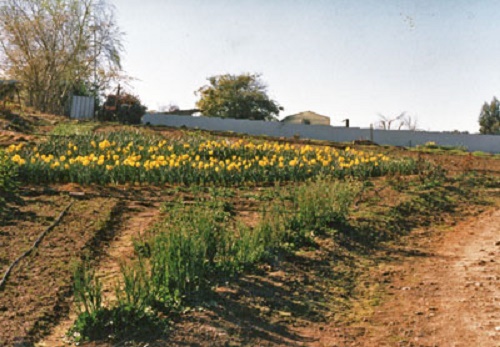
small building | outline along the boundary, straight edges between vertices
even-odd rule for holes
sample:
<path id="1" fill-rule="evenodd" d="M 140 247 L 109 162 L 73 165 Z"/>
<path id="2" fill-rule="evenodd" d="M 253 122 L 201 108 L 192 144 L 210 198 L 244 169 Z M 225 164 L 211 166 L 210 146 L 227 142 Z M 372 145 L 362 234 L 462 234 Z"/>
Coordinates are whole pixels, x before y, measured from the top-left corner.
<path id="1" fill-rule="evenodd" d="M 330 118 L 326 116 L 321 115 L 311 111 L 307 111 L 288 116 L 284 118 L 281 122 L 293 124 L 299 124 L 320 125 L 330 125 Z"/>

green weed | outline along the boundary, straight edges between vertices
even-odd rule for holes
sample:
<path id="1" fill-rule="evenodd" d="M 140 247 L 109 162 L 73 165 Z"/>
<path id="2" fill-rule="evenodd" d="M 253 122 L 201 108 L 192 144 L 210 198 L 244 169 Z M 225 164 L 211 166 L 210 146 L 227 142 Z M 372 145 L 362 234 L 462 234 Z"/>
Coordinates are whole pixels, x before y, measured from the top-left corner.
<path id="1" fill-rule="evenodd" d="M 86 260 L 74 265 L 73 273 L 74 285 L 74 295 L 78 310 L 91 316 L 93 315 L 102 308 L 102 286 L 99 280 L 95 275 L 95 272 L 90 267 Z"/>
<path id="2" fill-rule="evenodd" d="M 140 261 L 131 265 L 122 265 L 121 269 L 124 280 L 124 288 L 117 288 L 118 303 L 111 307 L 103 307 L 102 302 L 102 286 L 88 262 L 84 261 L 74 266 L 74 296 L 79 312 L 77 319 L 67 334 L 76 342 L 92 340 L 111 340 L 123 337 L 149 337 L 164 333 L 168 327 L 168 322 L 159 318 L 147 304 L 149 300 L 148 286 L 144 276 L 145 272 Z"/>

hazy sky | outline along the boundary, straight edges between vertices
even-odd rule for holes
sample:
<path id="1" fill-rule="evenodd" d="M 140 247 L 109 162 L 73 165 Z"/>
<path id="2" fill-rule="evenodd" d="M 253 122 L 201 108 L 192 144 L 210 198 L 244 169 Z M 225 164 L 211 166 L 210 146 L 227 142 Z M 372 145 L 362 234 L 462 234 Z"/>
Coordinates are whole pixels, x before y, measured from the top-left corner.
<path id="1" fill-rule="evenodd" d="M 260 73 L 271 97 L 285 108 L 280 117 L 308 110 L 332 117 L 332 125 L 342 125 L 341 120 L 349 118 L 352 126 L 366 127 L 379 120 L 379 113 L 392 118 L 404 111 L 417 119 L 422 130 L 466 130 L 477 133 L 479 111 L 484 102 L 500 96 L 500 1 L 422 0 L 403 1 L 365 0 L 296 0 L 112 0 L 116 7 L 118 23 L 125 34 L 124 70 L 139 80 L 132 83 L 133 90 L 151 110 L 173 103 L 183 108 L 194 108 L 198 97 L 193 93 L 207 82 L 206 77 L 226 73 Z"/>

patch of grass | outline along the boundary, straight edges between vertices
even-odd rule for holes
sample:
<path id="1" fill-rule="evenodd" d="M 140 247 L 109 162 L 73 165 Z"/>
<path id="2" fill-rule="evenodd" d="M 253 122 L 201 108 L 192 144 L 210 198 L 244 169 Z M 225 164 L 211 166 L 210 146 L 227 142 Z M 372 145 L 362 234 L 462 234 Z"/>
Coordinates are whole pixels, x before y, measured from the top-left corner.
<path id="1" fill-rule="evenodd" d="M 312 244 L 312 239 L 315 235 L 324 234 L 327 230 L 331 230 L 334 226 L 345 223 L 351 206 L 355 196 L 359 193 L 361 186 L 358 182 L 353 181 L 349 182 L 344 182 L 332 181 L 320 179 L 290 190 L 285 198 L 291 201 L 292 205 L 286 208 L 291 210 L 290 212 L 280 213 L 280 209 L 278 205 L 273 210 L 271 217 L 283 225 L 284 229 L 284 236 L 282 241 L 297 248 L 305 244 Z M 279 229 L 275 222 L 274 227 Z M 285 206 L 281 202 L 279 206 Z"/>
<path id="2" fill-rule="evenodd" d="M 90 121 L 89 122 L 73 121 L 69 121 L 71 122 L 58 123 L 55 128 L 50 133 L 54 135 L 65 136 L 77 136 L 88 135 L 92 134 L 95 129 L 100 125 L 99 123 Z"/>
<path id="3" fill-rule="evenodd" d="M 494 156 L 493 154 L 480 151 L 475 151 L 471 153 L 473 156 L 480 157 L 487 157 Z"/>
<path id="4" fill-rule="evenodd" d="M 458 145 L 452 146 L 454 145 L 439 145 L 432 141 L 430 141 L 423 145 L 418 145 L 414 148 L 417 150 L 426 152 L 431 153 L 447 152 L 451 152 L 455 154 L 467 154 L 467 147 Z"/>

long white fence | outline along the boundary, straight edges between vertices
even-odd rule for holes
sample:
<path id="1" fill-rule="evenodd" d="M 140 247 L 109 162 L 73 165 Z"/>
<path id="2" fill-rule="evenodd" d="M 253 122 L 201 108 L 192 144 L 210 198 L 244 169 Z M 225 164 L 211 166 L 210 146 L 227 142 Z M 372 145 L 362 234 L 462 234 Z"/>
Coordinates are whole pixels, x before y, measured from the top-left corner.
<path id="1" fill-rule="evenodd" d="M 303 138 L 341 142 L 348 142 L 358 140 L 371 140 L 377 144 L 411 147 L 433 141 L 438 145 L 455 146 L 461 146 L 470 151 L 480 151 L 494 153 L 500 153 L 500 135 L 479 135 L 400 130 L 388 130 L 336 127 L 321 125 L 290 124 L 278 122 L 271 122 L 203 117 L 180 116 L 157 114 L 146 114 L 142 120 L 143 124 L 158 125 L 173 127 L 183 127 L 216 131 L 230 131 L 252 135 L 265 135 L 273 137 L 288 137 L 299 136 Z"/>

